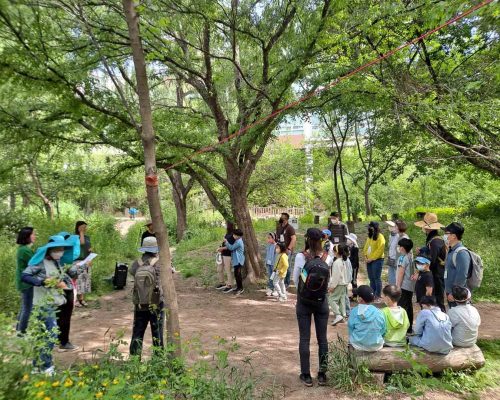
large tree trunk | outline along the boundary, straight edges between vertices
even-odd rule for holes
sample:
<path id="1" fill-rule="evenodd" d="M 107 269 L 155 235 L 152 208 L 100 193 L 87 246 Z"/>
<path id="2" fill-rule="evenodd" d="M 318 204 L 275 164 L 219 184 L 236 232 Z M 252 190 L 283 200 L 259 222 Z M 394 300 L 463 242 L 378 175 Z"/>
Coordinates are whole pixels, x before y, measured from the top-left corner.
<path id="1" fill-rule="evenodd" d="M 150 96 L 145 59 L 139 32 L 139 19 L 133 0 L 123 0 L 122 4 L 127 23 L 136 76 L 141 120 L 142 125 L 140 129 L 140 133 L 144 152 L 145 174 L 146 189 L 149 208 L 159 245 L 160 262 L 162 266 L 161 275 L 161 283 L 166 299 L 166 311 L 167 343 L 173 346 L 173 355 L 180 356 L 181 352 L 180 341 L 180 328 L 177 297 L 171 267 L 171 258 L 168 235 L 161 208 L 158 186 L 158 179 L 156 165 L 155 132 L 154 132 Z"/>
<path id="2" fill-rule="evenodd" d="M 229 174 L 228 179 L 231 203 L 233 213 L 237 227 L 243 231 L 243 237 L 245 248 L 247 271 L 247 279 L 253 284 L 261 273 L 261 257 L 257 239 L 250 214 L 247 201 L 248 184 L 246 179 L 242 179 L 241 174 Z"/>
<path id="3" fill-rule="evenodd" d="M 194 178 L 190 178 L 186 185 L 184 185 L 181 172 L 174 170 L 167 170 L 167 174 L 172 185 L 172 190 L 173 198 L 176 209 L 176 232 L 177 242 L 182 240 L 187 229 L 187 197 L 194 183 Z"/>
<path id="4" fill-rule="evenodd" d="M 351 212 L 350 207 L 349 196 L 345 182 L 344 177 L 342 162 L 342 158 L 340 155 L 339 160 L 339 173 L 342 186 L 345 197 L 346 198 L 347 216 L 348 221 L 352 220 L 351 219 Z"/>

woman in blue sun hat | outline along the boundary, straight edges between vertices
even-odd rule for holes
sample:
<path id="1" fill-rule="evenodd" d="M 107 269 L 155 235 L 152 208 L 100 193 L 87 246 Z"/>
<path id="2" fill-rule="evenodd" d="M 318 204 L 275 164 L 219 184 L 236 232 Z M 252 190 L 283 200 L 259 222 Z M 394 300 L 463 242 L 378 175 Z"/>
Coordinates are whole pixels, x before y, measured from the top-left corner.
<path id="1" fill-rule="evenodd" d="M 45 328 L 44 341 L 43 345 L 38 348 L 38 356 L 33 363 L 35 368 L 50 376 L 55 373 L 52 356 L 52 350 L 57 339 L 56 329 L 57 323 L 57 314 L 73 295 L 73 286 L 69 274 L 75 274 L 74 268 L 69 270 L 64 268 L 65 263 L 71 264 L 75 258 L 77 241 L 70 236 L 66 239 L 61 235 L 55 235 L 50 238 L 47 244 L 39 248 L 28 263 L 28 267 L 22 273 L 22 281 L 33 286 L 33 303 L 35 312 L 43 323 Z M 68 328 L 67 334 L 69 335 L 69 324 L 62 320 L 64 326 Z"/>

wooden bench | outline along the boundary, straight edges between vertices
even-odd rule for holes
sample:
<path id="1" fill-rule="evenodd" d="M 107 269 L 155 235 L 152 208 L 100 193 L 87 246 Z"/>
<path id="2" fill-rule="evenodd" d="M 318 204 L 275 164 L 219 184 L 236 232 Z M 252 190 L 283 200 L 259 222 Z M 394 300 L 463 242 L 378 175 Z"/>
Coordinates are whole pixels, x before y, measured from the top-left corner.
<path id="1" fill-rule="evenodd" d="M 431 371 L 436 373 L 449 369 L 456 371 L 471 369 L 478 369 L 484 366 L 485 360 L 483 353 L 479 347 L 476 345 L 469 348 L 453 348 L 448 355 L 443 355 L 427 352 L 420 348 L 410 347 L 412 351 L 412 359 L 421 364 L 428 366 Z M 406 356 L 402 354 L 406 348 L 397 348 L 385 347 L 381 350 L 376 352 L 367 352 L 355 350 L 350 346 L 350 350 L 354 355 L 358 362 L 366 364 L 371 372 L 387 373 L 408 370 L 413 368 Z"/>

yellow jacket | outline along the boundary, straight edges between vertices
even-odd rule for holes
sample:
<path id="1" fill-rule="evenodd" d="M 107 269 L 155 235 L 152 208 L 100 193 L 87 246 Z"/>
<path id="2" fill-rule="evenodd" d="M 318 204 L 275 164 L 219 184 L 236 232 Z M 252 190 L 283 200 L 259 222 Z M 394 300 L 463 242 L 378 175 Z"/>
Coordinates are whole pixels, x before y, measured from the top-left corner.
<path id="1" fill-rule="evenodd" d="M 277 258 L 275 262 L 274 272 L 275 271 L 276 271 L 280 278 L 285 278 L 289 266 L 288 255 L 285 253 L 280 253 Z"/>
<path id="2" fill-rule="evenodd" d="M 384 258 L 385 239 L 382 233 L 379 233 L 376 241 L 375 240 L 368 238 L 364 246 L 363 253 L 366 259 L 376 260 L 379 259 Z"/>

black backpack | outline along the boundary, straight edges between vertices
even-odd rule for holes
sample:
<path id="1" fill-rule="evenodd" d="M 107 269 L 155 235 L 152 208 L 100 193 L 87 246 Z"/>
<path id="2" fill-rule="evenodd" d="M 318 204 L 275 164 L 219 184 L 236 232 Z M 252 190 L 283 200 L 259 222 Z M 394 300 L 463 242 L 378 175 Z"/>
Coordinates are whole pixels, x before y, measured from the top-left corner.
<path id="1" fill-rule="evenodd" d="M 317 257 L 308 259 L 306 258 L 306 262 L 300 274 L 298 288 L 298 296 L 303 303 L 311 305 L 320 305 L 325 299 L 328 292 L 328 286 L 330 275 L 330 270 L 327 264 L 321 257 Z"/>

